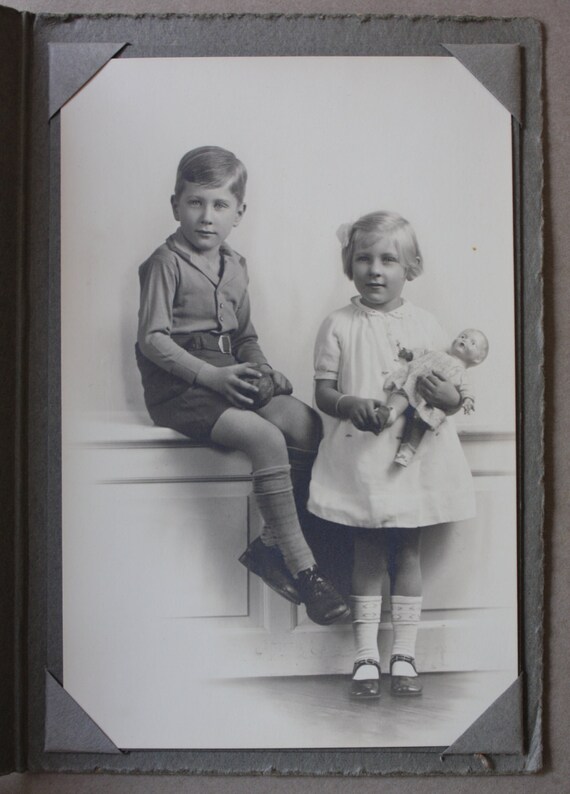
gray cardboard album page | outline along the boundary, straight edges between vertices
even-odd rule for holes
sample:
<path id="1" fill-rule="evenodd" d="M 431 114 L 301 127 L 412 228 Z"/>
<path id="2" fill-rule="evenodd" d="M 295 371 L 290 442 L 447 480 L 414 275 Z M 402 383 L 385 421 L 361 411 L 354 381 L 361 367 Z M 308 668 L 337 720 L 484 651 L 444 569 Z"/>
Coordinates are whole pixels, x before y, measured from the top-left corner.
<path id="1" fill-rule="evenodd" d="M 541 766 L 542 620 L 542 421 L 529 421 L 528 405 L 542 405 L 541 212 L 541 36 L 534 21 L 354 16 L 169 16 L 35 17 L 32 40 L 30 199 L 30 334 L 38 340 L 30 363 L 30 437 L 43 439 L 31 449 L 29 766 L 37 770 L 254 774 L 453 774 L 537 771 Z M 152 424 L 146 413 L 134 353 L 138 307 L 138 266 L 174 230 L 170 197 L 177 163 L 183 152 L 208 144 L 236 151 L 248 168 L 247 208 L 229 241 L 247 259 L 255 329 L 273 367 L 286 371 L 301 402 L 312 404 L 314 340 L 324 318 L 347 304 L 362 287 L 343 275 L 336 229 L 374 211 L 389 210 L 409 218 L 422 251 L 424 274 L 404 285 L 406 310 L 393 312 L 397 324 L 418 306 L 436 316 L 451 338 L 465 327 L 483 329 L 489 340 L 489 358 L 473 372 L 476 413 L 460 412 L 422 442 L 407 474 L 433 483 L 435 504 L 465 505 L 473 483 L 476 507 L 427 512 L 424 522 L 393 518 L 394 527 L 422 526 L 423 605 L 415 652 L 424 694 L 400 699 L 391 691 L 390 662 L 402 532 L 392 531 L 378 639 L 382 676 L 380 700 L 364 704 L 348 696 L 354 656 L 351 621 L 319 627 L 304 612 L 265 587 L 236 560 L 262 527 L 252 496 L 249 459 Z M 315 558 L 347 597 L 355 557 L 349 519 L 331 524 L 303 513 Z M 468 462 L 453 467 L 453 476 L 432 480 L 429 448 L 448 450 Z M 403 491 L 397 511 L 409 508 L 412 490 Z M 383 312 L 371 311 L 364 322 L 383 322 Z M 389 331 L 397 355 L 402 331 Z M 364 371 L 375 366 L 354 353 Z"/>

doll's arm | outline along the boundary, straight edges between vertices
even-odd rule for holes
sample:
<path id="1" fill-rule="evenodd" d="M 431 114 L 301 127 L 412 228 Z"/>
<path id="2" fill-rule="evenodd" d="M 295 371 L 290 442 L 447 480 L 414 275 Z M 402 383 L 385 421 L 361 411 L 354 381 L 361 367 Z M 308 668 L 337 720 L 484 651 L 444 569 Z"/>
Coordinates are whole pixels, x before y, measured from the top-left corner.
<path id="1" fill-rule="evenodd" d="M 410 349 L 400 346 L 398 342 L 398 357 L 405 361 L 409 362 L 413 360 L 416 360 L 427 354 L 429 350 L 425 348 L 416 348 Z"/>
<path id="2" fill-rule="evenodd" d="M 467 373 L 463 373 L 458 386 L 458 390 L 461 396 L 461 406 L 465 414 L 471 414 L 475 409 L 475 399 L 473 391 L 467 375 Z"/>

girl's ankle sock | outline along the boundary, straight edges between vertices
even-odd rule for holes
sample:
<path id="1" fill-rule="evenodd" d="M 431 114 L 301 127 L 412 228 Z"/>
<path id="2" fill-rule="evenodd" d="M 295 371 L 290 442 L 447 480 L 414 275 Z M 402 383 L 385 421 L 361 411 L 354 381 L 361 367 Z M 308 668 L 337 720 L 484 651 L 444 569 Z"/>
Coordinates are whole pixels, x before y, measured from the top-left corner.
<path id="1" fill-rule="evenodd" d="M 381 618 L 381 612 L 382 596 L 357 596 L 353 595 L 350 597 L 351 605 L 353 631 L 356 651 L 355 656 L 355 662 L 365 659 L 372 659 L 378 662 L 380 661 L 378 646 L 378 630 Z M 355 673 L 353 677 L 356 680 L 377 678 L 379 674 L 377 668 L 372 665 L 362 665 Z"/>
<path id="2" fill-rule="evenodd" d="M 290 476 L 290 467 L 286 465 L 262 469 L 253 473 L 253 492 L 264 523 L 261 539 L 266 546 L 277 545 L 282 553 L 287 568 L 294 577 L 301 571 L 315 566 L 315 559 L 304 537 L 299 523 Z"/>
<path id="3" fill-rule="evenodd" d="M 421 618 L 422 597 L 410 597 L 393 595 L 391 599 L 393 634 L 392 656 L 399 655 L 407 656 L 415 659 L 415 650 L 418 626 Z M 414 677 L 418 674 L 409 662 L 396 661 L 392 666 L 391 671 L 392 675 Z"/>

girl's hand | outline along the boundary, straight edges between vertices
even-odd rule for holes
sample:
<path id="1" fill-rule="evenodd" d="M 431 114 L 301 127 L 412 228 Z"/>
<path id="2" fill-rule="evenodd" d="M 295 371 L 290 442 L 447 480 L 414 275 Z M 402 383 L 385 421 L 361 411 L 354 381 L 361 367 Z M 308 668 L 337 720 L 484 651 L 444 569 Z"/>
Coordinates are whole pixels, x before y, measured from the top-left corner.
<path id="1" fill-rule="evenodd" d="M 340 418 L 349 419 L 356 428 L 362 431 L 367 431 L 372 432 L 377 435 L 382 431 L 383 424 L 376 409 L 384 405 L 380 400 L 360 398 L 347 395 L 342 397 L 337 404 L 337 413 Z"/>
<path id="2" fill-rule="evenodd" d="M 201 367 L 196 378 L 196 382 L 222 395 L 233 405 L 240 408 L 252 406 L 253 400 L 246 395 L 258 393 L 258 386 L 248 382 L 243 378 L 261 378 L 261 372 L 250 361 L 225 367 L 216 367 L 206 364 Z"/>
<path id="3" fill-rule="evenodd" d="M 429 375 L 417 379 L 417 388 L 420 395 L 430 405 L 443 411 L 448 414 L 453 414 L 458 410 L 461 404 L 461 396 L 454 384 L 443 375 L 435 370 Z"/>
<path id="4" fill-rule="evenodd" d="M 274 396 L 283 395 L 288 395 L 292 393 L 293 389 L 292 385 L 285 375 L 276 370 L 272 369 L 267 372 L 272 378 L 274 386 Z"/>

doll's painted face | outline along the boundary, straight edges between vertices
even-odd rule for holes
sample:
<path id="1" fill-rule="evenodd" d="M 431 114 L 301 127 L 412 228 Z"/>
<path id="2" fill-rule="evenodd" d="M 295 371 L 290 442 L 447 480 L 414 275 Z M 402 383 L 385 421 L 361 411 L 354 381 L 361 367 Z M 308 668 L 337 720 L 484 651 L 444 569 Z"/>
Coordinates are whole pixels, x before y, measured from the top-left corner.
<path id="1" fill-rule="evenodd" d="M 464 362 L 467 367 L 474 366 L 481 363 L 487 357 L 488 351 L 488 341 L 483 333 L 475 329 L 466 329 L 459 334 L 453 341 L 451 345 L 451 352 L 455 357 Z"/>
<path id="2" fill-rule="evenodd" d="M 406 281 L 406 268 L 400 257 L 393 235 L 359 234 L 355 242 L 352 263 L 352 275 L 354 283 L 361 296 L 362 303 L 369 308 L 388 313 L 402 304 L 401 294 Z"/>

